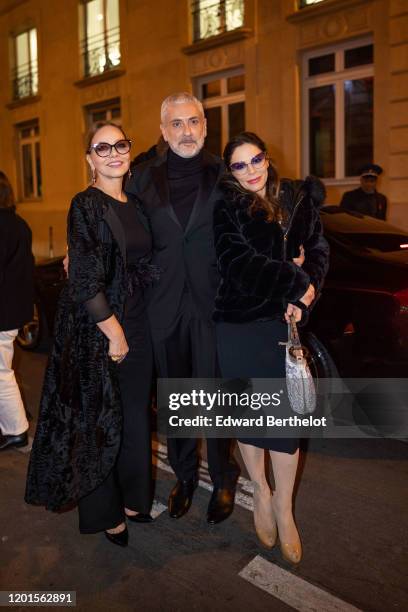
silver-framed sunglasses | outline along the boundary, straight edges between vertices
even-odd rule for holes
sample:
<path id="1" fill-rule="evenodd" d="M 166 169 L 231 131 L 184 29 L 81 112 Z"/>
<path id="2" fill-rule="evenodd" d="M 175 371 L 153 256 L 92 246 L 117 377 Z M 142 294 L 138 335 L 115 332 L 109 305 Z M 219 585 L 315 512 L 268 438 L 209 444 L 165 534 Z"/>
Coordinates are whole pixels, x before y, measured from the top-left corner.
<path id="1" fill-rule="evenodd" d="M 257 170 L 263 168 L 268 160 L 267 153 L 265 152 L 261 152 L 255 156 L 247 163 L 243 161 L 239 162 L 232 163 L 229 167 L 231 172 L 237 175 L 245 175 L 248 171 L 249 165 L 251 165 L 253 169 Z"/>
<path id="2" fill-rule="evenodd" d="M 86 153 L 91 153 L 92 149 L 100 157 L 107 157 L 111 155 L 113 147 L 118 154 L 125 155 L 130 151 L 131 147 L 131 140 L 127 139 L 119 139 L 116 143 L 112 144 L 104 142 L 96 143 L 91 145 Z"/>

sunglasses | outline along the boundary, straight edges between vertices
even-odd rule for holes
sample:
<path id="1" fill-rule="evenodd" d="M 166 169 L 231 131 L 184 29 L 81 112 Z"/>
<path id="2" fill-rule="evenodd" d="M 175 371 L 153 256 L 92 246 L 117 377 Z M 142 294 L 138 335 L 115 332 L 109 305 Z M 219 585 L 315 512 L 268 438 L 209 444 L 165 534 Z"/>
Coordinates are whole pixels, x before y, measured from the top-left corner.
<path id="1" fill-rule="evenodd" d="M 230 171 L 237 175 L 242 175 L 248 172 L 249 165 L 256 170 L 261 169 L 265 166 L 267 159 L 266 152 L 261 152 L 252 158 L 249 163 L 243 162 L 237 162 L 230 164 Z"/>
<path id="2" fill-rule="evenodd" d="M 129 152 L 131 148 L 131 140 L 125 139 L 121 139 L 115 143 L 111 144 L 104 142 L 97 143 L 90 146 L 87 153 L 91 153 L 92 149 L 100 157 L 107 157 L 111 155 L 113 147 L 117 153 L 123 155 Z"/>

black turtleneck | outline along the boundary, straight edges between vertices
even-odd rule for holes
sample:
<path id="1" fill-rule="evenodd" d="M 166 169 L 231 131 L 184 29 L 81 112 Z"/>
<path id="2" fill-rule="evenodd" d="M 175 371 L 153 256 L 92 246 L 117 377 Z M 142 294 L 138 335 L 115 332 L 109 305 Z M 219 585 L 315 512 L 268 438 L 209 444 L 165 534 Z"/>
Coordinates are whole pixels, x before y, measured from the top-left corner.
<path id="1" fill-rule="evenodd" d="M 169 185 L 169 192 L 170 200 L 182 228 L 185 229 L 192 211 L 194 203 L 198 194 L 199 187 L 203 169 L 203 154 L 202 150 L 195 156 L 191 158 L 184 158 L 176 154 L 169 148 L 167 160 L 167 169 Z"/>

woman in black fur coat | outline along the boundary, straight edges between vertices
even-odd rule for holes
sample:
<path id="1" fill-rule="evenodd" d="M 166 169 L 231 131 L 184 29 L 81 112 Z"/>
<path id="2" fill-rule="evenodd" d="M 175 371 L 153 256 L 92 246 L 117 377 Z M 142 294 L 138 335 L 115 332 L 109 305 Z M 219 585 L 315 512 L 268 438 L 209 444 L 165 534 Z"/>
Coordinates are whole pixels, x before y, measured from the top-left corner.
<path id="1" fill-rule="evenodd" d="M 152 499 L 151 474 L 150 397 L 152 378 L 152 351 L 143 293 L 144 286 L 153 280 L 155 270 L 149 263 L 151 251 L 151 236 L 147 222 L 137 203 L 123 192 L 122 183 L 130 164 L 130 143 L 122 129 L 111 123 L 99 124 L 90 136 L 86 157 L 93 173 L 93 185 L 73 198 L 68 217 L 69 279 L 61 295 L 55 326 L 54 344 L 45 375 L 39 418 L 29 466 L 25 499 L 29 503 L 44 505 L 50 510 L 57 511 L 78 504 L 80 532 L 85 534 L 103 531 L 111 542 L 123 546 L 129 541 L 126 520 L 148 522 Z"/>
<path id="2" fill-rule="evenodd" d="M 222 376 L 228 378 L 285 378 L 285 347 L 278 343 L 287 341 L 287 326 L 285 322 L 292 313 L 299 322 L 303 313 L 312 304 L 328 270 L 328 245 L 322 234 L 319 208 L 325 197 L 324 187 L 319 180 L 309 177 L 304 181 L 278 180 L 276 171 L 268 159 L 265 145 L 259 137 L 247 131 L 231 139 L 225 148 L 224 156 L 227 172 L 220 185 L 223 198 L 216 203 L 214 213 L 215 244 L 221 281 L 216 300 L 215 314 L 218 355 Z M 254 487 L 254 521 L 257 534 L 262 544 L 269 548 L 274 547 L 278 532 L 282 554 L 289 562 L 300 562 L 302 552 L 300 539 L 292 513 L 292 499 L 299 452 L 297 439 L 264 439 L 239 439 L 240 450 Z M 276 490 L 272 496 L 265 474 L 264 449 L 270 450 Z"/>

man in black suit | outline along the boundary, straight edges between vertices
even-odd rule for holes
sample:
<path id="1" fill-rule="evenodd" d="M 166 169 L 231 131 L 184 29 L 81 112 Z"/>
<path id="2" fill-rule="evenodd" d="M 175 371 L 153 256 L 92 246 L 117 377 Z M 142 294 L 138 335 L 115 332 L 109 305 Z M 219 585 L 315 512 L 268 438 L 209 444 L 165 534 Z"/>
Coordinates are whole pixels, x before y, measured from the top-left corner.
<path id="1" fill-rule="evenodd" d="M 348 210 L 357 212 L 383 220 L 386 220 L 387 198 L 376 190 L 378 176 L 383 172 L 382 168 L 376 164 L 367 164 L 361 168 L 360 187 L 354 190 L 350 191 L 344 193 L 341 201 L 340 206 Z"/>
<path id="2" fill-rule="evenodd" d="M 217 196 L 217 183 L 223 171 L 222 161 L 205 150 L 206 122 L 202 104 L 188 92 L 170 96 L 164 100 L 161 110 L 161 132 L 169 147 L 166 153 L 135 167 L 126 189 L 140 200 L 150 221 L 153 234 L 153 262 L 162 269 L 160 281 L 152 288 L 148 303 L 148 311 L 152 329 L 156 363 L 159 377 L 166 378 L 214 377 L 218 375 L 217 366 L 215 332 L 212 317 L 215 296 L 219 281 L 213 239 L 213 206 Z M 230 439 L 207 439 L 207 448 L 209 471 L 214 487 L 207 514 L 208 523 L 214 524 L 226 519 L 232 512 L 238 468 L 230 453 Z M 189 509 L 198 480 L 197 439 L 168 439 L 168 454 L 170 463 L 177 477 L 177 482 L 169 497 L 169 513 L 174 519 L 183 516 Z"/>

